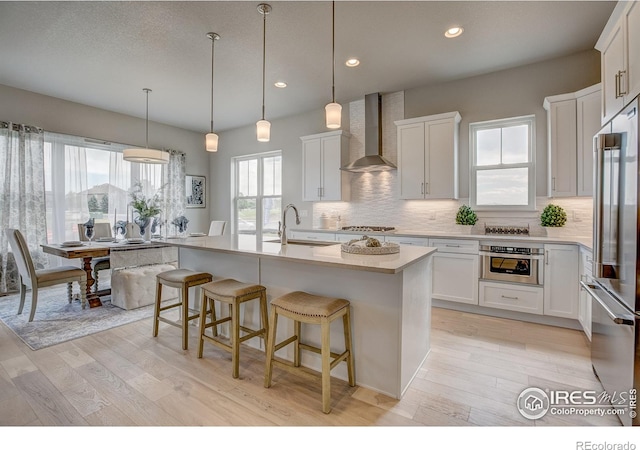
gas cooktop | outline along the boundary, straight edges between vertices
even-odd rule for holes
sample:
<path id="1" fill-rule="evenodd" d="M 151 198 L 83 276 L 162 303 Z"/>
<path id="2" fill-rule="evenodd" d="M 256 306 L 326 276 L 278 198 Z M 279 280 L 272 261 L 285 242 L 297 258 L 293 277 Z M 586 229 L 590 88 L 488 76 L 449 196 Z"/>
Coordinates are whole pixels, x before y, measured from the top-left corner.
<path id="1" fill-rule="evenodd" d="M 395 227 L 368 226 L 346 226 L 341 228 L 343 231 L 347 231 L 368 232 L 388 232 L 395 231 Z"/>

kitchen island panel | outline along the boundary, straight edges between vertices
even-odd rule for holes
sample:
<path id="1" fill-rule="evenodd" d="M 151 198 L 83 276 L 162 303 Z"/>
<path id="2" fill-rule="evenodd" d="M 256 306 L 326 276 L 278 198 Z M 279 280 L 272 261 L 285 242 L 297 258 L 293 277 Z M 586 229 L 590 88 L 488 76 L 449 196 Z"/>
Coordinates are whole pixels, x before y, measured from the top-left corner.
<path id="1" fill-rule="evenodd" d="M 361 265 L 353 266 L 350 262 L 318 265 L 309 260 L 305 262 L 297 258 L 257 253 L 253 254 L 209 247 L 200 248 L 175 242 L 180 252 L 180 267 L 209 272 L 215 279 L 234 278 L 240 281 L 260 283 L 267 288 L 268 301 L 292 291 L 302 290 L 313 294 L 344 298 L 351 301 L 353 346 L 357 384 L 396 398 L 400 398 L 428 354 L 430 329 L 432 249 L 425 249 L 410 263 L 392 273 L 375 271 L 378 267 L 372 255 L 372 271 L 363 270 Z M 340 352 L 345 348 L 341 321 L 336 321 L 331 328 L 331 349 Z M 243 325 L 253 328 L 259 324 L 259 308 L 246 305 L 243 316 Z M 303 326 L 304 339 L 317 346 L 320 342 L 320 327 Z M 302 365 L 320 371 L 320 358 L 313 353 L 303 352 Z M 293 325 L 288 319 L 279 322 L 277 340 L 280 341 L 292 335 Z M 332 376 L 347 380 L 346 365 L 340 363 L 332 372 Z M 280 349 L 278 356 L 288 360 L 293 360 L 293 346 Z M 252 339 L 245 343 L 256 348 L 265 349 L 262 340 Z M 410 247 L 406 249 L 410 254 L 414 249 Z M 220 331 L 227 335 L 226 327 Z"/>

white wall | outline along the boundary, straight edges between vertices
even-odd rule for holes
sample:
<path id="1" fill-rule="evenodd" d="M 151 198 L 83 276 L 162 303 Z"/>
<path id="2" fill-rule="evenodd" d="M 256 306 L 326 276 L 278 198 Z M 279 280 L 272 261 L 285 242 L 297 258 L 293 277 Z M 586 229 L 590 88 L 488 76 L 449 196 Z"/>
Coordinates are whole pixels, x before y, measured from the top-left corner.
<path id="1" fill-rule="evenodd" d="M 0 120 L 37 126 L 48 131 L 137 146 L 145 147 L 145 119 L 124 115 L 64 100 L 6 86 L 0 84 Z M 149 126 L 149 147 L 180 150 L 186 154 L 186 170 L 187 174 L 208 176 L 209 157 L 204 148 L 204 135 L 194 132 L 150 121 Z M 190 222 L 189 231 L 208 231 L 210 204 L 205 209 L 187 209 L 186 215 Z"/>

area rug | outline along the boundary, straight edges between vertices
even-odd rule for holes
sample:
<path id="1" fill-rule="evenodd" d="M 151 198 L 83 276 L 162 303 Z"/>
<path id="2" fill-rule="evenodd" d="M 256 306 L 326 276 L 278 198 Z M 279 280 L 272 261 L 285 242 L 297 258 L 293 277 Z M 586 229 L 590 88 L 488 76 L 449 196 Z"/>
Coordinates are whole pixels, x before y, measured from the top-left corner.
<path id="1" fill-rule="evenodd" d="M 33 350 L 37 350 L 150 317 L 153 315 L 153 304 L 132 310 L 125 310 L 111 304 L 109 296 L 101 297 L 103 306 L 99 307 L 82 309 L 79 300 L 75 300 L 70 304 L 67 299 L 66 285 L 40 289 L 38 303 L 35 316 L 33 322 L 28 322 L 30 311 L 30 292 L 27 293 L 23 314 L 17 315 L 21 295 L 16 294 L 0 298 L 0 319 L 28 346 Z"/>

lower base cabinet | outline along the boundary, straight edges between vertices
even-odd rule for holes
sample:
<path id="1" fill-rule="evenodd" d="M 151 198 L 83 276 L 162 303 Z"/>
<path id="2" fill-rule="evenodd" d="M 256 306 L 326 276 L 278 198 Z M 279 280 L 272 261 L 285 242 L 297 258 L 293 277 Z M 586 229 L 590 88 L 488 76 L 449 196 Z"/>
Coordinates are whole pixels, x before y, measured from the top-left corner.
<path id="1" fill-rule="evenodd" d="M 579 249 L 576 245 L 545 244 L 544 293 L 544 314 L 546 315 L 571 319 L 578 319 L 578 312 L 579 282 Z"/>
<path id="2" fill-rule="evenodd" d="M 469 240 L 437 239 L 429 239 L 429 245 L 438 249 L 433 258 L 433 269 L 432 298 L 435 299 L 467 304 L 478 305 L 479 254 L 478 256 L 479 241 Z"/>
<path id="3" fill-rule="evenodd" d="M 433 277 L 432 298 L 435 299 L 478 305 L 478 255 L 457 254 L 449 253 L 442 253 L 436 252 L 433 257 Z"/>
<path id="4" fill-rule="evenodd" d="M 543 314 L 543 288 L 534 286 L 501 283 L 480 281 L 479 286 L 479 305 L 487 307 L 537 314 Z"/>

